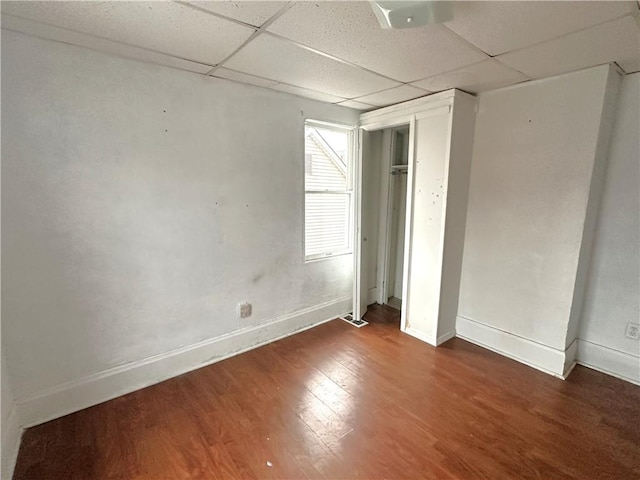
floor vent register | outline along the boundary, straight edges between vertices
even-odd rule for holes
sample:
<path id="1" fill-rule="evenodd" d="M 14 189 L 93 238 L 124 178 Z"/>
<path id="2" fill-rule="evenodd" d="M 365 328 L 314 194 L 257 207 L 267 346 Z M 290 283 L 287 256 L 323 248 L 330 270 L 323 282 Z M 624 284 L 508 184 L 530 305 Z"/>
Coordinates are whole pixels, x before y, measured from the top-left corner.
<path id="1" fill-rule="evenodd" d="M 340 317 L 339 318 L 352 325 L 358 328 L 360 328 L 368 324 L 369 323 L 361 319 L 355 319 L 352 314 L 353 313 L 350 313 Z"/>

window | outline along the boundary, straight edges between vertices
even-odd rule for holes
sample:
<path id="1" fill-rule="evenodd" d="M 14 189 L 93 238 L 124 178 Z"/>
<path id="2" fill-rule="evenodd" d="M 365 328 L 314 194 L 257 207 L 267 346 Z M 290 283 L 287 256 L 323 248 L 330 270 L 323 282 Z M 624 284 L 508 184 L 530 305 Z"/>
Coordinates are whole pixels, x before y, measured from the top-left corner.
<path id="1" fill-rule="evenodd" d="M 325 124 L 320 122 L 306 121 L 305 127 L 305 259 L 310 260 L 351 253 L 352 182 L 352 130 L 346 127 Z"/>

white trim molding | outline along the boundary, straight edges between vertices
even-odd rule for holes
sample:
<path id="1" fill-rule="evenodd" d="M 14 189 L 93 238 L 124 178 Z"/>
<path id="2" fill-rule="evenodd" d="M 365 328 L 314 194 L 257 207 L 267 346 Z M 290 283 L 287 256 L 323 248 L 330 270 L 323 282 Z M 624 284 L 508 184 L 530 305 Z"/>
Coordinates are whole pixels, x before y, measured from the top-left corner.
<path id="1" fill-rule="evenodd" d="M 569 346 L 565 349 L 565 356 L 563 374 L 563 379 L 567 379 L 570 374 L 577 363 L 578 345 L 579 342 L 578 339 L 574 339 Z"/>
<path id="2" fill-rule="evenodd" d="M 495 328 L 461 316 L 457 316 L 456 327 L 456 336 L 546 373 L 565 380 L 575 364 L 575 360 L 577 349 L 577 341 L 572 342 L 570 346 L 564 351 L 556 349 Z"/>
<path id="3" fill-rule="evenodd" d="M 441 345 L 456 336 L 456 330 L 452 330 L 436 338 L 426 334 L 421 331 L 411 327 L 407 327 L 407 328 L 401 331 L 420 340 L 427 343 L 432 346 L 436 347 Z"/>
<path id="4" fill-rule="evenodd" d="M 578 340 L 577 359 L 577 363 L 584 366 L 632 383 L 640 386 L 640 357 L 613 349 L 581 339 Z"/>
<path id="5" fill-rule="evenodd" d="M 402 332 L 405 333 L 424 342 L 425 342 L 432 346 L 437 346 L 437 339 L 428 335 L 421 331 L 411 327 L 407 327 Z"/>
<path id="6" fill-rule="evenodd" d="M 439 346 L 456 336 L 456 330 L 454 329 L 438 337 L 436 341 L 436 346 Z"/>
<path id="7" fill-rule="evenodd" d="M 1 472 L 0 477 L 3 479 L 11 479 L 13 474 L 20 446 L 23 431 L 16 406 L 14 404 L 5 423 L 2 426 L 1 451 Z"/>
<path id="8" fill-rule="evenodd" d="M 258 325 L 242 329 L 192 345 L 113 368 L 48 389 L 30 397 L 16 400 L 23 427 L 30 427 L 89 407 L 152 385 L 182 374 L 217 362 L 311 328 L 334 319 L 352 311 L 352 297 L 345 297 L 295 312 Z"/>

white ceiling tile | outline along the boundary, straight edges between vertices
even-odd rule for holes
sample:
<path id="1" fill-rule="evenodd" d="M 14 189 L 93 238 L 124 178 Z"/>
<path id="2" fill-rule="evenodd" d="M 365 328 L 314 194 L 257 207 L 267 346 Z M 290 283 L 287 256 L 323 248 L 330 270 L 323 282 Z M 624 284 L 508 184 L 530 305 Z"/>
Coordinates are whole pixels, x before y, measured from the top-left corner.
<path id="1" fill-rule="evenodd" d="M 212 66 L 182 59 L 140 48 L 85 34 L 36 22 L 11 15 L 2 14 L 2 28 L 27 34 L 41 38 L 49 39 L 95 50 L 148 63 L 157 64 L 192 72 L 204 74 L 211 70 Z"/>
<path id="2" fill-rule="evenodd" d="M 357 101 L 376 106 L 385 106 L 394 104 L 420 97 L 430 94 L 431 92 L 408 85 L 403 85 L 398 87 L 379 92 L 356 98 Z"/>
<path id="3" fill-rule="evenodd" d="M 289 2 L 283 1 L 252 1 L 248 0 L 244 1 L 217 0 L 215 1 L 189 1 L 185 3 L 192 4 L 209 11 L 259 27 Z"/>
<path id="4" fill-rule="evenodd" d="M 356 101 L 352 100 L 345 100 L 347 101 L 339 102 L 338 105 L 339 105 L 355 109 L 362 111 L 366 111 L 375 109 L 377 107 Z"/>
<path id="5" fill-rule="evenodd" d="M 525 75 L 510 68 L 493 59 L 490 59 L 450 72 L 442 74 L 412 83 L 412 85 L 435 92 L 456 88 L 472 93 L 477 93 L 495 89 L 522 82 L 528 79 Z"/>
<path id="6" fill-rule="evenodd" d="M 434 25 L 412 29 L 382 29 L 374 15 L 369 2 L 335 2 L 301 2 L 296 4 L 273 23 L 267 30 L 305 45 L 395 79 L 406 82 L 423 78 L 479 61 L 488 57 L 470 46 L 442 26 Z"/>
<path id="7" fill-rule="evenodd" d="M 496 55 L 552 39 L 559 36 L 614 19 L 638 10 L 638 4 L 633 1 L 551 1 L 543 2 L 484 1 L 480 2 L 454 2 L 453 6 L 454 18 L 444 24 L 449 28 L 485 52 Z"/>
<path id="8" fill-rule="evenodd" d="M 44 23 L 168 54 L 186 59 L 209 64 L 219 63 L 244 42 L 255 30 L 185 6 L 171 2 L 9 2 L 2 1 L 2 14 L 11 14 Z"/>
<path id="9" fill-rule="evenodd" d="M 567 35 L 563 37 L 517 51 L 504 54 L 496 57 L 499 61 L 520 71 L 533 78 L 542 78 L 585 68 L 614 61 L 626 72 L 634 72 L 640 68 L 640 31 L 631 15 L 620 19 Z"/>
<path id="10" fill-rule="evenodd" d="M 291 42 L 263 34 L 253 40 L 230 59 L 224 66 L 232 69 L 313 90 L 325 92 L 343 98 L 351 98 L 398 85 L 398 83 L 305 49 Z"/>
<path id="11" fill-rule="evenodd" d="M 276 85 L 271 87 L 274 90 L 284 92 L 303 97 L 330 103 L 336 103 L 344 100 L 344 98 L 328 94 L 321 92 L 286 84 L 280 83 Z"/>
<path id="12" fill-rule="evenodd" d="M 278 82 L 235 71 L 224 68 L 217 68 L 211 75 L 215 77 L 221 78 L 238 82 L 263 87 L 271 87 L 277 84 Z"/>

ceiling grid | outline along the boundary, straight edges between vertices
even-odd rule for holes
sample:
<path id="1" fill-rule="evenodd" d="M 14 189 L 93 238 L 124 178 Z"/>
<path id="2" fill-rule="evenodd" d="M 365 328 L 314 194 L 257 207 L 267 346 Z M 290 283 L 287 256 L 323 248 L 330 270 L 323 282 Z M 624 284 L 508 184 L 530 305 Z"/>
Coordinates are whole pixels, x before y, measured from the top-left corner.
<path id="1" fill-rule="evenodd" d="M 539 78 L 543 78 L 614 61 L 626 73 L 640 71 L 640 42 L 639 5 L 638 1 L 518 2 L 452 2 L 452 18 L 443 23 L 408 29 L 381 29 L 368 2 L 354 1 L 181 1 L 170 2 L 2 2 L 2 28 L 135 59 L 359 109 L 367 110 L 454 88 L 474 94 Z"/>

